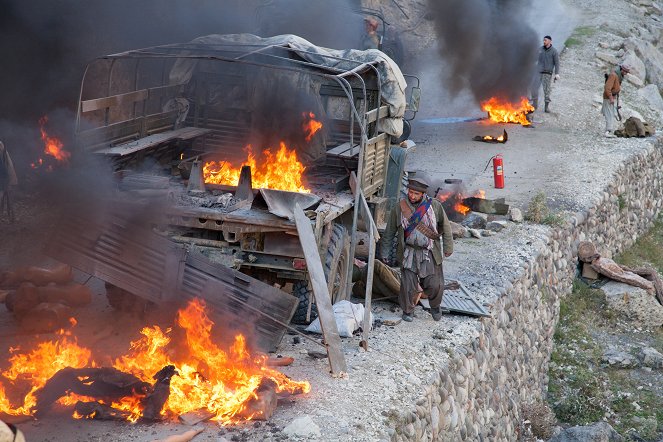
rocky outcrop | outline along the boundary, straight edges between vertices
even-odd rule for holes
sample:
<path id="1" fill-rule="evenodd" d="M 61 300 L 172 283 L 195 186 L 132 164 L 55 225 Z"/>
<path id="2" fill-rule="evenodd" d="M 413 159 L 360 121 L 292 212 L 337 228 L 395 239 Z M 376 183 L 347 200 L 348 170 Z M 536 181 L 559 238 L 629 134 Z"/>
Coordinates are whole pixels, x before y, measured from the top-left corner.
<path id="1" fill-rule="evenodd" d="M 660 305 L 653 294 L 648 292 L 643 289 L 615 281 L 611 281 L 603 286 L 602 289 L 606 296 L 607 302 L 610 308 L 620 313 L 632 321 L 635 325 L 654 328 L 659 327 L 663 324 L 663 306 Z"/>
<path id="2" fill-rule="evenodd" d="M 617 433 L 607 422 L 600 422 L 595 424 L 586 426 L 578 426 L 566 429 L 561 432 L 552 438 L 549 442 L 621 442 L 625 439 Z"/>

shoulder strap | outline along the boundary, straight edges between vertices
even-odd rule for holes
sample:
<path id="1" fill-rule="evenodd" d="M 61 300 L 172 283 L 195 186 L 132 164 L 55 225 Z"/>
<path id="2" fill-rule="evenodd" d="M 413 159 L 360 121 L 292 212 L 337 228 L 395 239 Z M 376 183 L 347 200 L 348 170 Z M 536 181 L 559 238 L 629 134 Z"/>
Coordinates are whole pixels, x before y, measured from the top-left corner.
<path id="1" fill-rule="evenodd" d="M 416 224 L 412 230 L 416 229 L 430 239 L 435 240 L 439 239 L 439 234 L 434 230 L 423 224 L 418 220 Z M 411 226 L 414 221 L 412 218 L 413 212 L 407 203 L 406 199 L 400 199 L 400 207 L 403 215 L 408 221 L 408 225 Z M 406 238 L 408 235 L 406 231 Z"/>

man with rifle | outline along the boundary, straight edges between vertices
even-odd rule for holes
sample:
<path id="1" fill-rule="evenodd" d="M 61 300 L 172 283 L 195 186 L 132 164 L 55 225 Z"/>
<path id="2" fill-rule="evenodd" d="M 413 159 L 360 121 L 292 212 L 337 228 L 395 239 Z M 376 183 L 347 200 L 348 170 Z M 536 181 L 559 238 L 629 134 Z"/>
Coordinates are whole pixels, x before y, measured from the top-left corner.
<path id="1" fill-rule="evenodd" d="M 408 183 L 408 197 L 401 200 L 391 210 L 383 240 L 381 253 L 382 259 L 387 265 L 395 265 L 388 258 L 395 239 L 397 243 L 396 258 L 401 267 L 401 282 L 399 296 L 399 303 L 403 312 L 402 319 L 407 322 L 412 322 L 414 315 L 414 309 L 420 295 L 419 285 L 427 296 L 430 304 L 433 319 L 438 322 L 442 316 L 441 304 L 443 296 L 444 282 L 442 263 L 444 257 L 449 257 L 453 252 L 453 241 L 450 223 L 440 201 L 427 195 L 426 191 L 429 185 L 424 178 L 411 178 Z"/>

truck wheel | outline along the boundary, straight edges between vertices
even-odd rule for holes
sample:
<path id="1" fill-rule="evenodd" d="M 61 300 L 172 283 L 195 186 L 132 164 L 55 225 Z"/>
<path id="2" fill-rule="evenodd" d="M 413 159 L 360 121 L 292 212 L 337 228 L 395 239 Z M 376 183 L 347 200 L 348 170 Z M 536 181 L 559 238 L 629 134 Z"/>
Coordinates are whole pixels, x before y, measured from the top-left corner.
<path id="1" fill-rule="evenodd" d="M 323 268 L 328 285 L 332 304 L 347 298 L 342 295 L 346 285 L 348 267 L 350 259 L 349 254 L 350 239 L 346 228 L 339 224 L 335 224 L 333 228 L 328 247 L 327 248 Z M 293 286 L 293 295 L 299 299 L 299 303 L 292 322 L 299 324 L 307 324 L 306 318 L 310 301 L 312 294 L 307 280 L 296 281 Z M 318 315 L 317 309 L 315 303 L 311 307 L 311 311 L 310 320 L 315 319 Z"/>
<path id="2" fill-rule="evenodd" d="M 408 140 L 410 138 L 411 132 L 411 123 L 407 120 L 403 120 L 403 131 L 400 137 L 391 139 L 393 143 L 398 145 L 404 141 Z"/>

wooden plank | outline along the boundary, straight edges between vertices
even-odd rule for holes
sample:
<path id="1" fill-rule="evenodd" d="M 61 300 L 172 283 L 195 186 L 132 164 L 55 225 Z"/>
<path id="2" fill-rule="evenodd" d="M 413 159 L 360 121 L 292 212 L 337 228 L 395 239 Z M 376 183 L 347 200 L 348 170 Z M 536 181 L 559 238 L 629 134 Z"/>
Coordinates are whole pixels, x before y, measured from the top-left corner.
<path id="1" fill-rule="evenodd" d="M 350 158 L 355 156 L 359 154 L 360 149 L 360 145 L 354 144 L 351 149 L 350 142 L 346 142 L 327 151 L 327 155 L 337 156 L 345 158 Z"/>
<path id="2" fill-rule="evenodd" d="M 389 135 L 385 133 L 382 133 L 377 136 L 372 138 L 367 141 L 367 145 L 375 144 L 381 141 L 383 142 L 387 141 Z"/>
<path id="3" fill-rule="evenodd" d="M 187 140 L 204 135 L 212 131 L 208 129 L 185 127 L 179 129 L 162 132 L 147 136 L 143 138 L 116 146 L 100 150 L 98 153 L 122 157 L 145 149 L 176 140 Z"/>
<path id="4" fill-rule="evenodd" d="M 148 98 L 152 99 L 153 98 L 157 98 L 165 96 L 175 97 L 175 92 L 179 92 L 180 88 L 186 83 L 181 83 L 179 84 L 154 87 L 148 89 Z"/>
<path id="5" fill-rule="evenodd" d="M 377 109 L 374 109 L 366 113 L 366 117 L 367 123 L 371 123 L 377 120 L 377 119 L 381 119 L 387 117 L 389 112 L 389 110 L 388 106 L 384 105 Z"/>
<path id="6" fill-rule="evenodd" d="M 148 89 L 143 89 L 137 91 L 101 98 L 83 101 L 81 103 L 81 112 L 83 113 L 119 106 L 125 104 L 130 104 L 136 102 L 145 100 L 148 96 Z"/>
<path id="7" fill-rule="evenodd" d="M 360 206 L 362 210 L 361 213 L 363 218 L 366 225 L 370 227 L 373 232 L 373 238 L 375 238 L 375 241 L 378 241 L 380 237 L 377 227 L 374 221 L 369 208 L 366 200 L 364 196 L 363 191 L 360 195 Z"/>
<path id="8" fill-rule="evenodd" d="M 296 205 L 294 212 L 295 221 L 307 265 L 308 272 L 318 311 L 319 317 L 332 374 L 339 375 L 348 372 L 332 308 L 331 301 L 321 261 L 318 252 L 311 223 L 300 207 Z"/>
<path id="9" fill-rule="evenodd" d="M 374 264 L 376 248 L 377 237 L 373 237 L 372 233 L 369 237 L 369 246 L 368 269 L 365 296 L 365 309 L 362 328 L 363 329 L 362 338 L 362 345 L 364 349 L 368 349 L 368 343 L 369 331 L 371 327 L 371 322 L 370 318 L 371 314 L 372 289 L 374 272 Z M 375 227 L 375 225 L 371 217 L 371 224 Z M 363 194 L 361 196 L 363 200 Z"/>

